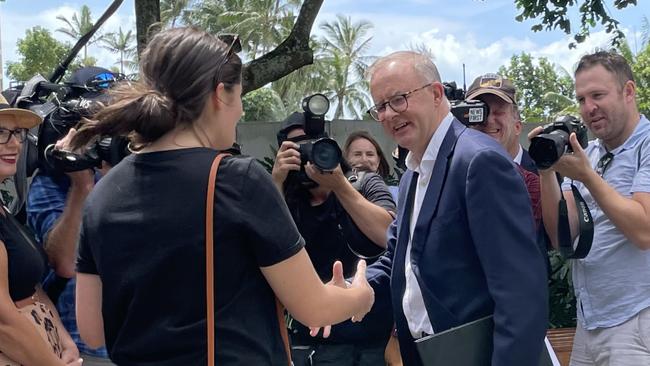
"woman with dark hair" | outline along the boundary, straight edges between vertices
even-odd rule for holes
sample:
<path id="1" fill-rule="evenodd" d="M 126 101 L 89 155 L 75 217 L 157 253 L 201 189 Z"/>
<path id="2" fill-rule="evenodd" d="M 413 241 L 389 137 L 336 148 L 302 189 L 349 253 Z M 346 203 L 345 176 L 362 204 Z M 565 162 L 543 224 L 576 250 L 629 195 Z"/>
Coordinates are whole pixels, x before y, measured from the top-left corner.
<path id="1" fill-rule="evenodd" d="M 29 365 L 48 366 L 81 365 L 77 347 L 63 326 L 54 306 L 39 284 L 47 265 L 45 254 L 39 245 L 5 207 L 3 202 L 0 208 L 0 365 L 7 366 Z M 21 109 L 11 108 L 4 97 L 0 94 L 0 182 L 15 175 L 17 160 L 29 129 L 39 124 L 43 119 L 33 112 Z"/>
<path id="2" fill-rule="evenodd" d="M 295 317 L 308 324 L 321 325 L 351 317 L 359 321 L 372 305 L 373 293 L 365 278 L 365 263 L 360 265 L 351 287 L 347 289 L 323 284 L 319 279 L 304 248 L 304 243 L 268 173 L 253 158 L 240 156 L 233 148 L 236 125 L 242 114 L 241 61 L 235 52 L 239 47 L 236 37 L 221 38 L 193 28 L 176 28 L 160 32 L 154 36 L 140 58 L 140 82 L 118 86 L 113 90 L 111 102 L 81 128 L 71 143 L 73 149 L 81 148 L 100 135 L 129 135 L 135 152 L 114 167 L 97 185 L 88 198 L 80 236 L 77 283 L 77 318 L 82 339 L 91 346 L 106 344 L 111 360 L 120 365 L 200 365 L 206 363 L 206 322 L 205 211 L 208 176 L 213 160 L 220 151 L 229 150 L 234 155 L 221 160 L 215 187 L 214 216 L 214 284 L 216 365 L 287 365 L 276 312 L 275 295 Z M 336 274 L 341 272 L 340 263 L 334 265 Z"/>
<path id="3" fill-rule="evenodd" d="M 344 145 L 344 155 L 347 161 L 353 169 L 368 171 L 379 174 L 384 180 L 388 177 L 390 170 L 388 163 L 380 146 L 376 140 L 369 132 L 360 130 L 351 133 L 348 137 Z"/>

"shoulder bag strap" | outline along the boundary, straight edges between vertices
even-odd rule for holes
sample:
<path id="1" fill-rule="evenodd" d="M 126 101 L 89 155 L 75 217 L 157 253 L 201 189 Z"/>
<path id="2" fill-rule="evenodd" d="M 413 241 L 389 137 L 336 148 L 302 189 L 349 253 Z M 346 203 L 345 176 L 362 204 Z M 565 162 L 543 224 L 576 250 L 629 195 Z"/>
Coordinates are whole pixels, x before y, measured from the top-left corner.
<path id="1" fill-rule="evenodd" d="M 215 158 L 212 164 L 209 176 L 206 203 L 206 221 L 205 225 L 206 231 L 206 277 L 207 345 L 208 366 L 214 366 L 215 362 L 215 341 L 214 300 L 214 276 L 213 223 L 214 201 L 217 171 L 222 158 L 232 154 L 226 153 L 219 153 Z M 276 297 L 276 308 L 279 326 L 288 361 L 288 366 L 292 365 L 288 334 L 286 325 L 284 321 L 284 307 Z"/>
<path id="2" fill-rule="evenodd" d="M 206 282 L 207 340 L 207 358 L 209 366 L 214 366 L 215 362 L 215 343 L 214 302 L 214 265 L 213 261 L 214 257 L 213 244 L 213 217 L 215 188 L 217 172 L 221 159 L 225 156 L 230 154 L 219 153 L 215 158 L 212 164 L 209 176 L 206 201 L 206 221 L 205 225 L 206 249 Z"/>

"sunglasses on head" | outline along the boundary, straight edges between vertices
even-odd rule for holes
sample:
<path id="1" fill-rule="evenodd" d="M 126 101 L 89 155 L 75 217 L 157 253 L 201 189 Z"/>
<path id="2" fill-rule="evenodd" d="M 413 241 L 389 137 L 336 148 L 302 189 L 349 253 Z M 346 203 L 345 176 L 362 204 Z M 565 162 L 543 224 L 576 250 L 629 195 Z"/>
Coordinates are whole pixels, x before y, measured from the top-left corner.
<path id="1" fill-rule="evenodd" d="M 242 51 L 242 47 L 240 39 L 238 34 L 230 33 L 224 33 L 217 35 L 218 39 L 227 45 L 229 45 L 227 55 L 229 56 L 233 53 L 238 53 Z"/>

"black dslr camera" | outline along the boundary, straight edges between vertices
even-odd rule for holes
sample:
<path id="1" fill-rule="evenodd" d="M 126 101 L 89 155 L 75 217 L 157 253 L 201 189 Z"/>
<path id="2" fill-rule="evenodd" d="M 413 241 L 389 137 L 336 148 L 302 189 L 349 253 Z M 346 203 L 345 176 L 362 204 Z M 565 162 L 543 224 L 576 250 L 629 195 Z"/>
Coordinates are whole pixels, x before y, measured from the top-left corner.
<path id="1" fill-rule="evenodd" d="M 305 134 L 310 139 L 299 143 L 299 150 L 301 157 L 301 165 L 311 162 L 319 169 L 324 172 L 331 172 L 337 167 L 341 160 L 342 154 L 341 150 L 335 140 L 328 138 L 324 131 L 324 116 L 329 109 L 329 100 L 322 94 L 315 94 L 302 100 L 302 107 L 304 111 L 305 125 Z"/>
<path id="2" fill-rule="evenodd" d="M 443 85 L 445 93 L 451 104 L 451 111 L 455 118 L 468 127 L 479 125 L 485 123 L 489 113 L 489 109 L 486 103 L 479 100 L 464 100 L 465 96 L 465 92 L 457 87 L 455 82 L 445 82 Z"/>
<path id="3" fill-rule="evenodd" d="M 289 116 L 283 123 L 283 128 L 278 134 L 278 140 L 279 144 L 286 139 L 298 143 L 301 160 L 301 170 L 290 172 L 288 179 L 299 181 L 303 185 L 308 185 L 315 186 L 315 183 L 306 174 L 304 168 L 307 162 L 313 163 L 321 172 L 331 172 L 342 162 L 342 152 L 335 140 L 328 137 L 324 130 L 325 122 L 324 116 L 329 109 L 329 101 L 325 95 L 321 94 L 314 94 L 303 99 L 302 103 L 303 113 L 296 112 Z M 305 130 L 305 135 L 294 138 L 286 138 L 286 133 L 296 127 L 301 127 Z"/>
<path id="4" fill-rule="evenodd" d="M 563 154 L 573 152 L 572 148 L 569 141 L 569 137 L 572 132 L 575 132 L 578 141 L 583 148 L 586 148 L 588 144 L 588 135 L 586 126 L 577 118 L 569 115 L 559 116 L 557 120 L 545 126 L 542 133 L 532 138 L 529 148 L 529 154 L 539 168 L 546 169 L 552 166 Z"/>

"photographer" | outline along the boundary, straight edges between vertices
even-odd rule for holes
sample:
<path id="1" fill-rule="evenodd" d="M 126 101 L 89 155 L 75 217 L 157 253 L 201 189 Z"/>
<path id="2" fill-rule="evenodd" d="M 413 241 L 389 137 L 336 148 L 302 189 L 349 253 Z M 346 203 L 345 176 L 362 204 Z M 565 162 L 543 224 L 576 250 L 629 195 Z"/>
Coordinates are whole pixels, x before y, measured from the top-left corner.
<path id="1" fill-rule="evenodd" d="M 546 170 L 540 164 L 542 210 L 547 232 L 554 246 L 566 239 L 559 236 L 558 224 L 559 220 L 558 204 L 562 193 L 567 203 L 571 243 L 578 236 L 579 228 L 577 207 L 570 185 L 574 184 L 588 207 L 593 218 L 593 240 L 588 256 L 572 261 L 573 280 L 577 301 L 577 325 L 570 365 L 650 365 L 650 265 L 650 159 L 650 123 L 645 116 L 640 115 L 636 103 L 636 85 L 629 65 L 623 57 L 613 52 L 600 51 L 581 57 L 575 72 L 575 89 L 583 121 L 596 138 L 583 150 L 576 133 L 570 132 L 569 141 L 559 141 L 554 144 L 569 144 L 574 153 L 563 155 Z M 537 128 L 528 135 L 532 138 L 539 138 L 543 129 Z M 556 179 L 556 172 L 565 177 L 561 190 Z M 531 147 L 531 156 L 537 159 Z"/>
<path id="2" fill-rule="evenodd" d="M 360 255 L 374 254 L 363 258 L 374 257 L 380 254 L 386 246 L 386 231 L 395 211 L 395 205 L 387 187 L 379 175 L 371 172 L 357 173 L 355 187 L 347 178 L 340 163 L 330 172 L 322 172 L 311 162 L 301 161 L 300 145 L 326 135 L 320 130 L 317 136 L 305 132 L 312 129 L 306 125 L 306 113 L 292 113 L 283 123 L 278 135 L 279 148 L 272 173 L 273 182 L 282 193 L 300 233 L 305 239 L 307 251 L 320 278 L 326 281 L 332 276 L 332 263 L 339 259 L 343 264 L 343 275 L 348 278 L 353 272 L 358 259 L 353 250 Z M 332 328 L 331 335 L 325 334 L 311 337 L 308 328 L 294 320 L 290 325 L 295 366 L 328 364 L 345 365 L 376 365 L 384 363 L 384 352 L 393 322 L 389 306 L 375 306 L 361 324 L 353 324 L 348 321 Z"/>
<path id="3" fill-rule="evenodd" d="M 66 173 L 53 169 L 40 169 L 31 184 L 27 201 L 27 217 L 29 225 L 33 228 L 44 248 L 51 267 L 51 272 L 45 282 L 48 287 L 48 293 L 53 297 L 63 323 L 77 345 L 85 365 L 112 365 L 104 348 L 94 349 L 88 346 L 81 340 L 77 327 L 75 311 L 75 265 L 78 240 L 84 202 L 98 179 L 110 168 L 104 160 L 101 170 L 87 169 Z M 111 71 L 96 67 L 86 67 L 78 70 L 72 74 L 69 84 L 76 85 L 84 85 L 102 75 L 112 75 Z M 55 150 L 65 150 L 76 130 L 72 127 L 68 134 L 62 139 L 56 142 Z M 67 126 L 75 125 L 82 119 L 80 115 L 71 114 Z M 85 92 L 84 96 L 89 100 L 100 95 L 101 93 Z M 39 141 L 44 144 L 49 141 Z"/>

